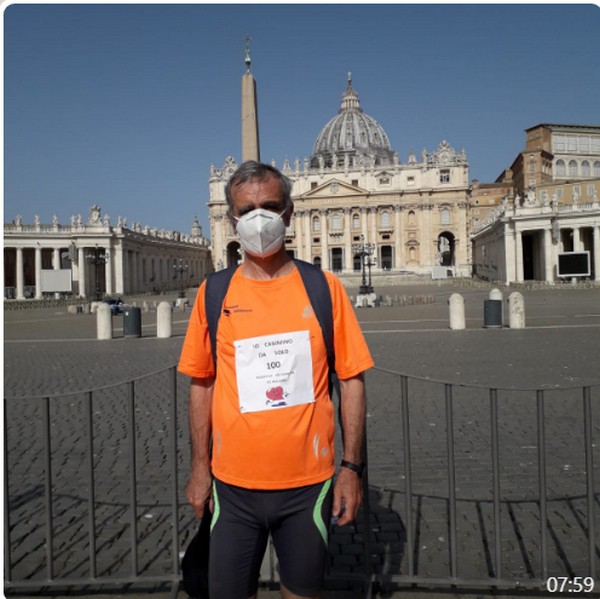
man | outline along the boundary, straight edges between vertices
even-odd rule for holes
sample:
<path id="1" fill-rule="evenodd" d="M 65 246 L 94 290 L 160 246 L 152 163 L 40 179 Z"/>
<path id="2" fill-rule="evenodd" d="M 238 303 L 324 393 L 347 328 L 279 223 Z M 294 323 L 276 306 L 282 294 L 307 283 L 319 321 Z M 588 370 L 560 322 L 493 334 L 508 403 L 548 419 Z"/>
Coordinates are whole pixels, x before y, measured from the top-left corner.
<path id="1" fill-rule="evenodd" d="M 217 599 L 248 599 L 256 596 L 259 571 L 270 532 L 279 559 L 282 597 L 319 597 L 327 556 L 328 524 L 332 515 L 340 526 L 353 522 L 362 499 L 361 464 L 365 409 L 364 371 L 374 365 L 344 288 L 334 275 L 325 272 L 332 298 L 336 371 L 340 381 L 344 446 L 343 461 L 332 490 L 334 468 L 334 409 L 329 395 L 327 353 L 319 324 L 298 271 L 285 249 L 285 229 L 292 217 L 291 182 L 274 167 L 248 160 L 232 175 L 226 187 L 227 211 L 245 252 L 245 260 L 232 277 L 224 302 L 217 333 L 216 368 L 213 360 L 205 313 L 204 283 L 198 291 L 178 369 L 191 377 L 190 398 L 191 472 L 185 495 L 200 518 L 208 500 L 213 510 L 209 571 L 210 594 Z"/>

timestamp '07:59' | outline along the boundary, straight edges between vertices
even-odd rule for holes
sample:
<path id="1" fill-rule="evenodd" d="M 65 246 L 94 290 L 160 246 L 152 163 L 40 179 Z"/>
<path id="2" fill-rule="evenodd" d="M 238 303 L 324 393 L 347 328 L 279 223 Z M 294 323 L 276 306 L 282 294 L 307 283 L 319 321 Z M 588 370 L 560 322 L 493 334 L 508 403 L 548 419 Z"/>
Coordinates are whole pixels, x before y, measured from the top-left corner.
<path id="1" fill-rule="evenodd" d="M 595 582 L 594 577 L 575 577 L 571 578 L 567 577 L 555 576 L 553 577 L 549 577 L 546 581 L 546 589 L 549 593 L 553 593 L 557 592 L 561 593 L 565 592 L 570 593 L 578 593 L 582 592 L 589 593 L 594 590 Z"/>

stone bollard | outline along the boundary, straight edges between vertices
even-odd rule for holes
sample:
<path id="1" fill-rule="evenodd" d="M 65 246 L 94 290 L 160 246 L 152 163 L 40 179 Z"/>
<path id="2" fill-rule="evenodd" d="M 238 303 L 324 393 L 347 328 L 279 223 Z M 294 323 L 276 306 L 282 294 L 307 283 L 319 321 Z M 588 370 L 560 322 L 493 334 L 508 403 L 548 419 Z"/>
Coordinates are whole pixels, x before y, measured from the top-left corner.
<path id="1" fill-rule="evenodd" d="M 96 310 L 97 330 L 97 339 L 100 340 L 113 339 L 112 313 L 109 304 L 104 303 L 97 306 Z"/>
<path id="2" fill-rule="evenodd" d="M 450 315 L 450 330 L 462 330 L 466 328 L 465 321 L 465 317 L 464 298 L 459 293 L 455 293 L 450 296 L 448 301 L 450 308 L 449 307 Z"/>
<path id="3" fill-rule="evenodd" d="M 502 312 L 503 304 L 503 299 L 502 292 L 498 289 L 495 288 L 490 291 L 488 300 L 484 300 L 484 328 L 501 328 L 503 325 L 503 316 Z"/>
<path id="4" fill-rule="evenodd" d="M 162 301 L 157 308 L 157 338 L 170 338 L 172 335 L 172 308 L 168 301 Z"/>
<path id="5" fill-rule="evenodd" d="M 519 292 L 515 292 L 511 293 L 508 300 L 509 310 L 509 328 L 520 329 L 525 328 L 525 308 L 523 295 Z"/>

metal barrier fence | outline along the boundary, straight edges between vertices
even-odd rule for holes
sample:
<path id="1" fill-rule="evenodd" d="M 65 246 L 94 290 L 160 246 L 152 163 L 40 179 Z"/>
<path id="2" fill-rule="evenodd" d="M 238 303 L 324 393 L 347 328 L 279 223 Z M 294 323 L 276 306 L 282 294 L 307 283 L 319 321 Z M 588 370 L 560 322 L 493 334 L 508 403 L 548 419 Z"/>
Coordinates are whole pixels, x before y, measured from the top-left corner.
<path id="1" fill-rule="evenodd" d="M 367 423 L 369 461 L 362 514 L 355 525 L 331 531 L 331 560 L 325 583 L 330 588 L 355 589 L 369 597 L 379 588 L 411 585 L 448 588 L 539 588 L 581 585 L 599 590 L 599 476 L 600 386 L 540 390 L 490 389 L 444 383 L 376 368 L 368 377 L 369 403 Z M 187 417 L 187 380 L 172 367 L 128 382 L 72 394 L 30 398 L 4 398 L 5 528 L 5 591 L 105 585 L 136 587 L 170 585 L 174 595 L 179 587 L 181 552 L 195 531 L 193 515 L 187 507 L 178 475 L 189 469 Z M 275 567 L 270 567 L 269 578 L 276 579 Z"/>

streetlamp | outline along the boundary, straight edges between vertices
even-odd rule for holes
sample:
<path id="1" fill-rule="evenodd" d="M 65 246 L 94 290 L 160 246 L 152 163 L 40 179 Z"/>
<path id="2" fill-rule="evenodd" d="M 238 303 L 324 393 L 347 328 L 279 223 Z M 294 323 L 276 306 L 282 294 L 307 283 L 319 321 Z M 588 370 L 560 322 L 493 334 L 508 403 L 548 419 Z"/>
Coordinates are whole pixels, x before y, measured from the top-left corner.
<path id="1" fill-rule="evenodd" d="M 183 258 L 180 258 L 178 264 L 176 261 L 173 266 L 175 273 L 179 273 L 179 277 L 180 289 L 178 296 L 180 298 L 185 298 L 185 291 L 183 281 L 183 273 L 188 270 L 188 263 L 184 264 Z"/>
<path id="2" fill-rule="evenodd" d="M 362 295 L 370 294 L 374 292 L 371 277 L 371 267 L 375 265 L 375 260 L 371 261 L 371 256 L 375 251 L 376 247 L 374 243 L 365 242 L 364 235 L 361 235 L 361 243 L 352 245 L 354 254 L 360 256 L 362 268 L 362 283 L 358 292 Z M 366 269 L 368 267 L 368 282 L 367 284 Z"/>
<path id="3" fill-rule="evenodd" d="M 85 255 L 85 258 L 89 263 L 94 265 L 95 275 L 95 288 L 94 301 L 101 301 L 100 276 L 100 265 L 105 265 L 109 261 L 110 255 L 107 249 L 100 253 L 100 249 L 97 244 L 92 252 L 88 251 Z"/>

